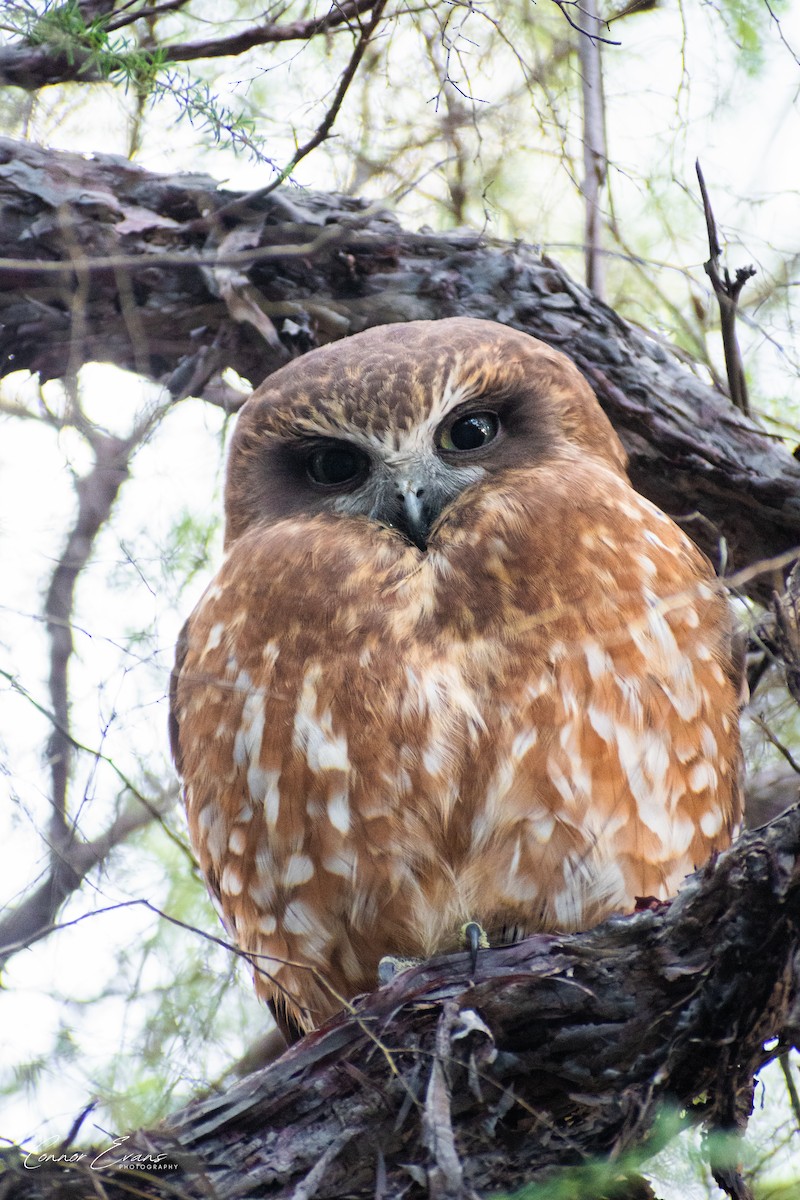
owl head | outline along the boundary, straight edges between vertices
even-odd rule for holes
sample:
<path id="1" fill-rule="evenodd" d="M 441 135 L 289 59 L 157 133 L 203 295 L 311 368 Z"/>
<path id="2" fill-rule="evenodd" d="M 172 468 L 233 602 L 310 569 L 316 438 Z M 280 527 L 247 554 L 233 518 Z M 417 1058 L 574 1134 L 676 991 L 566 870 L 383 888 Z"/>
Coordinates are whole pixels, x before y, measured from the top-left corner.
<path id="1" fill-rule="evenodd" d="M 255 525 L 324 512 L 374 521 L 394 529 L 424 553 L 432 527 L 464 490 L 501 473 L 564 459 L 564 465 L 589 455 L 617 473 L 624 473 L 627 456 L 587 382 L 566 356 L 530 336 L 493 322 L 466 317 L 376 327 L 313 351 L 271 375 L 243 406 L 231 444 L 226 489 L 226 546 Z"/>

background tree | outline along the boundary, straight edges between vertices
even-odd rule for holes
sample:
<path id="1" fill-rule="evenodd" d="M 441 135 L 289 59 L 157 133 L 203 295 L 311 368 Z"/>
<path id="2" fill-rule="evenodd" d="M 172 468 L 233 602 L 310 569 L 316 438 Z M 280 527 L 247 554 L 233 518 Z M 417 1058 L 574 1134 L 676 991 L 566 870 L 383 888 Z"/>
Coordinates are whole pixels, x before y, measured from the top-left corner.
<path id="1" fill-rule="evenodd" d="M 6 1022 L 28 1017 L 6 1085 L 15 1113 L 13 1136 L 43 1136 L 37 1113 L 63 1134 L 82 1097 L 99 1093 L 100 1121 L 115 1129 L 151 1120 L 227 1068 L 264 1024 L 234 961 L 224 948 L 171 924 L 153 909 L 216 935 L 215 919 L 193 872 L 166 752 L 163 697 L 175 633 L 216 553 L 222 445 L 229 417 L 252 382 L 316 340 L 349 332 L 360 271 L 424 299 L 436 311 L 459 301 L 465 275 L 477 310 L 493 294 L 489 258 L 458 227 L 535 242 L 599 287 L 616 310 L 670 341 L 700 364 L 697 377 L 722 382 L 717 306 L 701 265 L 709 254 L 705 223 L 690 160 L 702 156 L 729 264 L 757 263 L 759 274 L 741 295 L 739 328 L 754 413 L 774 439 L 789 437 L 797 414 L 786 398 L 797 373 L 793 346 L 796 256 L 790 225 L 780 218 L 792 185 L 769 146 L 789 144 L 796 119 L 786 100 L 797 86 L 789 15 L 757 3 L 608 13 L 595 20 L 586 6 L 343 3 L 266 10 L 242 2 L 217 13 L 209 26 L 207 5 L 172 3 L 6 4 L 0 53 L 4 127 L 30 150 L 4 150 L 3 332 L 6 504 L 3 534 L 9 561 L 21 563 L 8 581 L 3 638 L 6 775 L 13 804 L 5 874 L 11 883 L 1 926 L 8 947 Z M 64 149 L 112 150 L 154 170 L 204 168 L 232 188 L 261 194 L 220 200 L 212 180 L 197 177 L 160 185 L 100 162 L 90 188 L 74 188 L 69 160 L 37 155 L 32 142 Z M 555 267 L 535 306 L 551 335 L 572 349 L 581 329 L 599 336 Z M 297 182 L 395 207 L 409 224 L 452 233 L 402 241 L 401 231 L 379 215 L 343 198 L 331 206 L 286 186 L 265 197 L 287 174 Z M 706 516 L 690 527 L 708 549 L 718 552 L 723 527 L 739 566 L 748 541 L 776 519 L 759 512 L 745 531 Z M 756 715 L 782 745 L 793 734 L 786 692 L 757 692 Z M 753 162 L 724 157 L 724 129 L 755 129 Z M 253 269 L 253 249 L 269 249 L 264 224 L 282 223 L 290 251 Z M 146 271 L 112 259 L 104 273 L 90 272 L 84 259 L 111 250 L 152 259 Z M 784 757 L 767 758 L 764 735 L 747 732 L 754 766 L 775 773 Z M 19 259 L 68 258 L 70 273 L 25 272 Z M 645 430 L 637 462 L 644 478 L 657 429 Z M 674 510 L 685 516 L 709 495 L 685 490 Z M 320 220 L 348 225 L 352 244 L 339 246 Z M 419 289 L 399 287 L 397 267 L 425 277 Z M 790 520 L 766 553 L 798 542 Z M 54 920 L 68 927 L 21 950 Z M 767 1123 L 791 1136 L 786 1115 L 769 1111 Z M 534 267 L 521 249 L 517 265 L 530 281 Z M 672 485 L 669 454 L 662 465 L 663 487 Z M 180 257 L 201 253 L 203 261 L 187 270 Z M 584 370 L 598 360 L 584 342 Z M 357 244 L 359 232 L 373 237 L 370 249 Z"/>

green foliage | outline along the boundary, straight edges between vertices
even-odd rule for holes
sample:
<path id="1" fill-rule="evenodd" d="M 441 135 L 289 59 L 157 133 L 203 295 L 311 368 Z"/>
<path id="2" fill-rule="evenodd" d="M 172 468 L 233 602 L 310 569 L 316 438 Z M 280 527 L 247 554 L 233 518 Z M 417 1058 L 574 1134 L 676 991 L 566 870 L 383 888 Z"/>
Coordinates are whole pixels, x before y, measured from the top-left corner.
<path id="1" fill-rule="evenodd" d="M 179 106 L 179 120 L 186 119 L 192 126 L 209 135 L 215 145 L 227 146 L 237 153 L 246 151 L 252 159 L 275 165 L 264 154 L 262 150 L 264 139 L 256 134 L 256 122 L 240 113 L 236 114 L 227 106 L 221 103 L 220 99 L 204 81 L 192 78 L 187 72 L 181 72 L 169 63 L 164 62 L 160 64 L 161 75 L 155 75 L 148 90 L 150 97 L 154 103 L 160 98 L 171 96 Z"/>
<path id="2" fill-rule="evenodd" d="M 195 513 L 187 509 L 179 510 L 161 549 L 161 581 L 177 602 L 198 575 L 209 568 L 221 532 L 222 520 L 219 511 L 202 519 Z"/>
<path id="3" fill-rule="evenodd" d="M 748 75 L 755 76 L 760 72 L 764 64 L 764 39 L 766 30 L 772 18 L 766 4 L 761 0 L 725 0 L 719 9 L 729 35 L 740 53 L 739 63 Z M 788 10 L 787 0 L 771 0 L 771 7 L 776 16 Z"/>

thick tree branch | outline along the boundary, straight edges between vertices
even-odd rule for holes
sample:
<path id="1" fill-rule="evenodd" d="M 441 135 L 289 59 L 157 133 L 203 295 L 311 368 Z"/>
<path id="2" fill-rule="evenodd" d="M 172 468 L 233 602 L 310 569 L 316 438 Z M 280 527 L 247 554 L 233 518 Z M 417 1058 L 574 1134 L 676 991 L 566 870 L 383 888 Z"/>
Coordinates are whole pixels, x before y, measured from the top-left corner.
<path id="1" fill-rule="evenodd" d="M 601 1157 L 612 1161 L 648 1141 L 660 1113 L 677 1108 L 712 1130 L 742 1130 L 750 1113 L 755 1072 L 800 1037 L 800 806 L 769 825 L 742 836 L 733 849 L 689 879 L 676 900 L 571 936 L 537 936 L 517 945 L 481 952 L 473 980 L 464 954 L 437 959 L 411 970 L 298 1044 L 270 1067 L 171 1116 L 158 1127 L 127 1140 L 124 1151 L 165 1155 L 180 1165 L 174 1174 L 148 1180 L 151 1195 L 244 1200 L 248 1197 L 398 1197 L 412 1193 L 459 1197 L 509 1190 L 562 1168 Z M 90 1195 L 86 1161 L 25 1172 L 18 1163 L 6 1175 L 6 1200 Z M 107 1200 L 119 1200 L 132 1181 L 108 1166 L 100 1177 Z M 717 1176 L 732 1195 L 748 1195 L 730 1164 L 718 1163 Z"/>
<path id="2" fill-rule="evenodd" d="M 222 219 L 223 229 L 246 233 L 246 248 L 225 258 L 212 214 L 240 198 L 201 176 L 161 176 L 101 155 L 86 159 L 0 138 L 0 373 L 27 368 L 49 378 L 62 376 L 75 361 L 111 361 L 165 381 L 175 395 L 218 388 L 219 371 L 229 365 L 256 384 L 290 356 L 374 324 L 468 314 L 498 320 L 530 333 L 569 353 L 586 376 L 629 450 L 634 485 L 679 520 L 716 561 L 724 538 L 729 569 L 779 554 L 800 544 L 800 464 L 661 345 L 622 320 L 549 260 L 525 245 L 494 242 L 473 234 L 406 233 L 391 216 L 356 200 L 283 188 Z M 249 294 L 276 331 L 279 346 L 264 337 L 256 322 L 236 319 L 196 264 L 200 259 L 218 265 L 234 260 L 252 289 Z M 74 270 L 76 245 L 88 260 L 84 320 L 77 331 L 70 309 L 79 283 Z M 750 590 L 768 599 L 774 582 L 754 582 Z M 134 309 L 120 296 L 121 261 Z M 57 270 L 39 271 L 37 260 Z"/>
<path id="3" fill-rule="evenodd" d="M 74 649 L 71 625 L 76 583 L 91 554 L 98 535 L 107 522 L 121 486 L 128 477 L 132 446 L 122 439 L 91 432 L 89 436 L 95 459 L 92 469 L 75 483 L 78 505 L 77 516 L 52 576 L 45 602 L 45 615 L 51 647 L 49 685 L 54 723 L 47 750 L 50 769 L 52 814 L 49 839 L 52 853 L 59 859 L 74 833 L 67 812 L 67 796 L 72 746 L 70 728 L 68 674 L 69 662 Z"/>

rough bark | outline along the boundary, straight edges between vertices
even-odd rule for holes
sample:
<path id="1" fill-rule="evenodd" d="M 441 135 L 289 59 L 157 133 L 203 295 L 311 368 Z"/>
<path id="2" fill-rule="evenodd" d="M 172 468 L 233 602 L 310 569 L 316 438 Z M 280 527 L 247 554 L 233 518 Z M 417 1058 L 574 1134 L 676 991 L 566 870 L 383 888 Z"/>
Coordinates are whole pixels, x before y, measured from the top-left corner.
<path id="1" fill-rule="evenodd" d="M 105 1166 L 99 1178 L 108 1200 L 128 1195 L 135 1180 L 139 1195 L 234 1198 L 257 1197 L 471 1197 L 541 1179 L 566 1165 L 613 1159 L 646 1142 L 659 1112 L 670 1106 L 713 1129 L 742 1130 L 752 1108 L 754 1072 L 800 1035 L 800 806 L 768 825 L 742 836 L 733 849 L 690 879 L 675 900 L 571 936 L 537 936 L 517 945 L 482 952 L 471 980 L 465 955 L 436 959 L 406 973 L 291 1049 L 279 1061 L 226 1091 L 196 1101 L 153 1130 L 132 1135 L 119 1152 L 167 1156 L 179 1170 L 148 1182 Z M 96 1196 L 89 1160 L 27 1170 L 12 1156 L 7 1159 L 4 1200 Z M 734 1171 L 719 1163 L 716 1174 L 732 1195 L 749 1195 Z M 575 1195 L 609 1194 L 584 1182 Z"/>
<path id="2" fill-rule="evenodd" d="M 0 138 L 0 374 L 24 368 L 55 378 L 92 359 L 110 361 L 164 381 L 174 395 L 204 394 L 220 403 L 219 372 L 228 365 L 255 383 L 299 352 L 379 323 L 465 314 L 499 320 L 535 335 L 570 354 L 589 380 L 627 447 L 635 486 L 678 519 L 717 562 L 721 538 L 726 539 L 728 570 L 779 554 L 800 543 L 800 463 L 683 363 L 671 350 L 630 325 L 530 246 L 496 242 L 471 233 L 405 232 L 393 217 L 348 197 L 307 193 L 286 186 L 268 195 L 236 196 L 203 176 L 160 176 L 109 156 L 82 158 Z M 760 587 L 766 597 L 774 580 Z"/>

